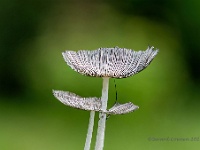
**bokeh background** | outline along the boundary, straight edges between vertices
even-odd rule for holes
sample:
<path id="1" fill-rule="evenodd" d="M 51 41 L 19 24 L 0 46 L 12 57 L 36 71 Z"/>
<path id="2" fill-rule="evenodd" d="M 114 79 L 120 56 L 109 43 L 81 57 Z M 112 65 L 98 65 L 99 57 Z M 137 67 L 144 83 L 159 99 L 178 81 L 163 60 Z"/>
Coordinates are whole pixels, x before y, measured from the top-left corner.
<path id="1" fill-rule="evenodd" d="M 0 150 L 78 150 L 83 149 L 88 125 L 89 112 L 73 109 L 62 104 L 53 97 L 52 89 L 71 91 L 82 96 L 101 96 L 102 79 L 83 76 L 70 69 L 63 60 L 61 53 L 66 50 L 76 50 L 85 49 L 92 50 L 102 47 L 112 47 L 116 46 L 140 50 L 145 50 L 149 44 L 159 49 L 159 53 L 148 68 L 133 77 L 116 80 L 119 102 L 124 103 L 130 101 L 140 106 L 139 110 L 131 114 L 119 116 L 111 116 L 107 121 L 105 144 L 105 150 L 129 150 L 160 149 L 165 150 L 174 149 L 179 150 L 186 149 L 197 150 L 200 146 L 200 100 L 200 50 L 199 46 L 200 40 L 200 1 L 194 0 L 127 0 L 121 1 L 107 0 L 85 0 L 65 0 L 46 0 L 42 1 L 36 0 L 0 0 L 0 113 Z M 115 101 L 114 79 L 111 79 L 109 88 L 109 108 Z M 94 149 L 98 116 L 96 114 L 95 126 L 92 143 L 92 149 Z M 179 141 L 162 141 L 162 138 L 179 138 Z M 184 141 L 187 137 L 191 141 Z"/>

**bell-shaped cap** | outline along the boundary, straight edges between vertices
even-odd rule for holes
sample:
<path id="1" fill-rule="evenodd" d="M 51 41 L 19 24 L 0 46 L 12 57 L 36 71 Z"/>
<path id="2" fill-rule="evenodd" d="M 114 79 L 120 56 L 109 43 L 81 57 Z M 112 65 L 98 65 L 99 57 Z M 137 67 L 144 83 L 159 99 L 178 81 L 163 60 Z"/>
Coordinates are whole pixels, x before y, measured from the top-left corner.
<path id="1" fill-rule="evenodd" d="M 88 51 L 90 50 L 80 50 L 76 52 L 74 51 L 66 51 L 62 53 L 64 59 L 71 68 L 81 74 L 89 76 L 102 77 L 121 78 L 125 78 L 133 75 L 141 71 L 146 68 L 157 54 L 159 50 L 154 50 L 153 51 L 154 47 L 148 47 L 146 51 L 134 51 L 130 49 L 115 47 L 113 48 L 100 48 L 96 50 Z"/>
<path id="2" fill-rule="evenodd" d="M 126 114 L 134 111 L 138 109 L 139 109 L 139 107 L 130 102 L 128 103 L 123 104 L 117 103 L 111 108 L 104 113 L 111 115 L 115 115 Z"/>
<path id="3" fill-rule="evenodd" d="M 53 95 L 61 102 L 66 105 L 74 108 L 86 110 L 91 111 L 99 111 L 101 108 L 101 99 L 96 97 L 90 97 L 84 98 L 77 95 L 73 93 L 66 91 L 53 90 Z"/>

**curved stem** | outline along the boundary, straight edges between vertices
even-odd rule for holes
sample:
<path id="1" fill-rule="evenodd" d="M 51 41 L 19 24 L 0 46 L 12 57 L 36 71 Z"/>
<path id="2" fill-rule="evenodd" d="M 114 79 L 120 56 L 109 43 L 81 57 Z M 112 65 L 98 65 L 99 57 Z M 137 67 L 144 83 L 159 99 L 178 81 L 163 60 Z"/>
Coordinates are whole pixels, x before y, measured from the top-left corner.
<path id="1" fill-rule="evenodd" d="M 87 135 L 85 145 L 84 150 L 90 150 L 90 148 L 92 136 L 94 123 L 95 113 L 95 111 L 91 111 L 90 114 L 89 122 L 88 127 Z"/>
<path id="2" fill-rule="evenodd" d="M 106 114 L 104 113 L 100 113 L 99 116 L 98 128 L 97 133 L 96 141 L 95 150 L 103 150 L 104 144 L 105 131 L 106 123 Z M 102 96 L 101 99 L 102 104 L 102 108 L 101 108 L 103 112 L 105 112 L 107 108 L 108 95 L 108 91 L 109 79 L 108 77 L 104 77 L 103 80 Z"/>

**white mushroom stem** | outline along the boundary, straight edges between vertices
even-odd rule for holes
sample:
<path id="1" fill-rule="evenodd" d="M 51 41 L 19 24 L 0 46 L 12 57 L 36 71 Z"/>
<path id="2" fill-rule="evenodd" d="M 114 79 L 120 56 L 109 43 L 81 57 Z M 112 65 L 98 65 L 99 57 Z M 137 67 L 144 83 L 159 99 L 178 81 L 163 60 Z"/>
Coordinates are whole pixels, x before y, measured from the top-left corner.
<path id="1" fill-rule="evenodd" d="M 85 145 L 84 150 L 90 150 L 90 148 L 92 136 L 94 123 L 95 113 L 95 111 L 91 111 L 90 113 L 90 117 L 89 122 L 87 135 Z"/>
<path id="2" fill-rule="evenodd" d="M 104 144 L 105 131 L 106 121 L 106 114 L 104 113 L 100 113 L 99 116 L 98 128 L 97 133 L 95 148 L 95 150 L 103 150 Z M 102 94 L 101 100 L 102 104 L 102 106 L 101 110 L 104 112 L 105 112 L 107 108 L 108 94 L 109 81 L 109 77 L 103 77 L 103 81 Z"/>

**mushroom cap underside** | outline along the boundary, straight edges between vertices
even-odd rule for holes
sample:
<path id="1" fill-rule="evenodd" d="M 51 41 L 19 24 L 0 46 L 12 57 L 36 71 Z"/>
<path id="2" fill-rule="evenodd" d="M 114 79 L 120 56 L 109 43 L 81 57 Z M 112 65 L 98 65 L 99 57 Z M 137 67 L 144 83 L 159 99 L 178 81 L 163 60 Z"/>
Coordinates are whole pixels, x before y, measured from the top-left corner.
<path id="1" fill-rule="evenodd" d="M 83 75 L 99 77 L 123 78 L 125 78 L 133 75 L 141 71 L 147 67 L 158 53 L 158 50 L 154 50 L 154 47 L 148 47 L 146 51 L 134 51 L 130 49 L 115 47 L 113 48 L 100 48 L 96 50 L 89 51 L 89 50 L 70 51 L 66 51 L 62 53 L 64 59 L 69 66 L 74 70 L 78 72 Z"/>

